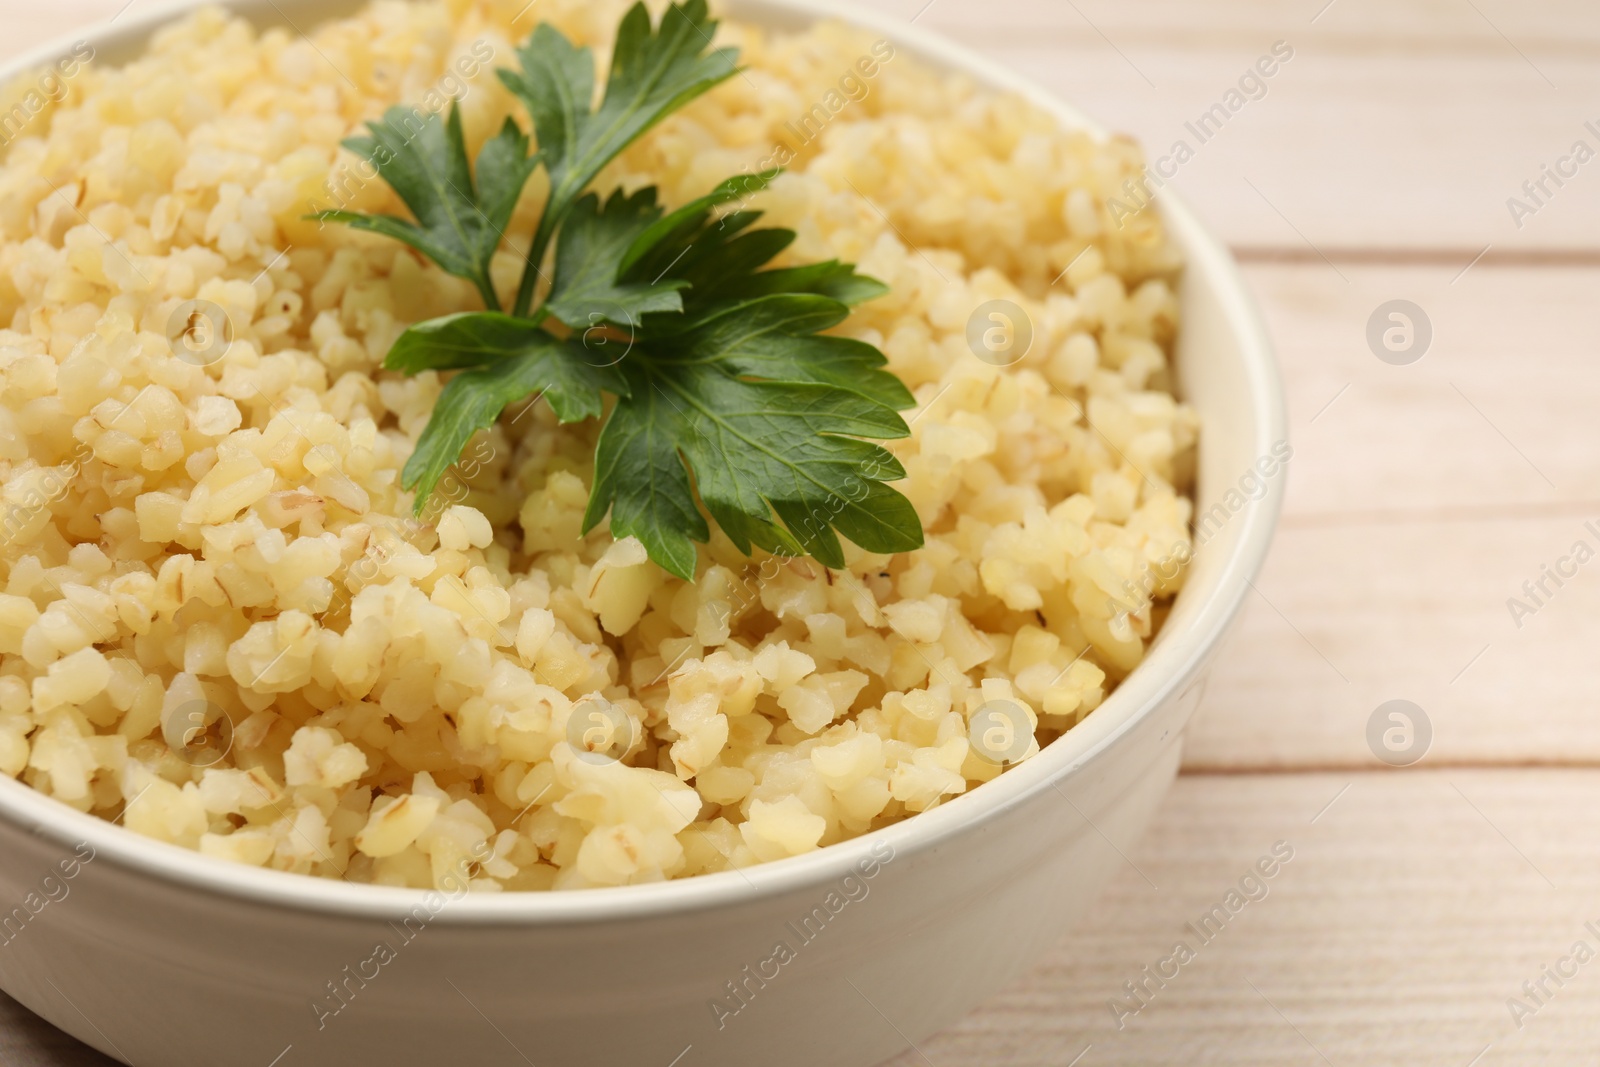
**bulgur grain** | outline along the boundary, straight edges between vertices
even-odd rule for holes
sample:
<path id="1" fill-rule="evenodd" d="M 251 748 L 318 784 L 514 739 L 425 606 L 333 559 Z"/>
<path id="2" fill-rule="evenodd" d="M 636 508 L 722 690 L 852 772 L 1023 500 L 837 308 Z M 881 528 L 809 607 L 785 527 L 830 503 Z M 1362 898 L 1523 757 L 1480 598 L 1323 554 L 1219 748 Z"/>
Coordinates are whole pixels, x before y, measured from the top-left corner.
<path id="1" fill-rule="evenodd" d="M 441 390 L 439 376 L 381 373 L 385 351 L 409 321 L 475 307 L 475 292 L 393 242 L 304 218 L 335 194 L 354 210 L 401 210 L 381 180 L 359 181 L 338 141 L 393 102 L 427 103 L 445 73 L 476 57 L 460 108 L 474 144 L 514 110 L 489 68 L 509 62 L 522 0 L 386 0 L 299 37 L 206 8 L 158 32 L 147 55 L 118 70 L 93 64 L 7 148 L 0 174 L 0 770 L 77 809 L 116 817 L 133 831 L 236 862 L 362 882 L 430 888 L 467 863 L 476 889 L 543 890 L 670 879 L 799 854 L 923 811 L 1001 773 L 968 736 L 979 707 L 1020 708 L 1027 756 L 1083 719 L 1140 659 L 1184 570 L 1154 564 L 1187 554 L 1196 417 L 1170 395 L 1178 260 L 1153 211 L 1112 226 L 1106 203 L 1142 165 L 1136 146 L 1065 131 L 1040 110 L 896 57 L 807 144 L 785 133 L 874 42 L 835 24 L 785 36 L 725 23 L 750 69 L 664 123 L 612 165 L 600 184 L 656 185 L 676 204 L 786 147 L 796 157 L 759 206 L 798 233 L 797 260 L 850 259 L 892 291 L 858 310 L 841 331 L 881 346 L 920 404 L 896 447 L 928 544 L 894 559 L 848 549 L 848 569 L 741 555 L 718 534 L 692 584 L 664 575 L 634 542 L 580 534 L 596 428 L 558 426 L 545 406 L 514 412 L 470 447 L 436 522 L 415 524 L 397 478 Z M 1004 368 L 974 357 L 966 338 L 973 310 L 994 299 L 1023 307 L 1035 334 L 1025 358 Z M 537 15 L 606 53 L 621 0 L 541 0 Z M 209 766 L 173 750 L 166 726 L 199 709 L 228 752 Z M 223 309 L 227 336 L 213 337 L 182 309 L 194 300 Z M 514 289 L 520 257 L 505 247 L 494 264 L 497 285 Z M 509 232 L 533 229 L 531 195 Z"/>

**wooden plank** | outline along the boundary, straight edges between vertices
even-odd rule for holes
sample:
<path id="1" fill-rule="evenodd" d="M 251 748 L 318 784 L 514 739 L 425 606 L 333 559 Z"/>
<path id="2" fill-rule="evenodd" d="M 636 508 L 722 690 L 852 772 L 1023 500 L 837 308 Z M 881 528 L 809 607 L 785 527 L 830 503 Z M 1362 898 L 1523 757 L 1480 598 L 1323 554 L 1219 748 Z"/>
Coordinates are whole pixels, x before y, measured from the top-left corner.
<path id="1" fill-rule="evenodd" d="M 1402 0 L 1385 3 L 1378 0 L 1322 0 L 1221 0 L 1199 15 L 1187 0 L 1137 0 L 1131 4 L 1110 0 L 990 0 L 981 4 L 958 0 L 861 0 L 862 5 L 887 14 L 961 32 L 962 38 L 1002 38 L 1024 29 L 1052 40 L 1086 41 L 1103 32 L 1119 44 L 1153 42 L 1201 47 L 1237 41 L 1259 31 L 1261 25 L 1308 26 L 1346 50 L 1367 54 L 1384 51 L 1383 41 L 1403 41 L 1412 51 L 1498 54 L 1507 47 L 1505 33 L 1530 55 L 1565 54 L 1581 58 L 1600 55 L 1600 26 L 1592 21 L 1593 8 L 1582 0 L 1548 0 L 1532 8 L 1509 0 L 1475 0 L 1481 15 L 1453 0 Z"/>
<path id="2" fill-rule="evenodd" d="M 1506 1003 L 1583 939 L 1594 953 L 1600 939 L 1583 924 L 1600 918 L 1595 902 L 1600 876 L 1600 773 L 1511 771 L 1180 778 L 1152 830 L 1124 861 L 1106 850 L 1121 872 L 1080 928 L 1025 978 L 950 1029 L 884 1067 L 1096 1067 L 1225 1064 L 1231 1067 L 1391 1067 L 1565 1067 L 1590 1062 L 1600 1034 L 1600 964 L 1591 962 L 1545 1000 L 1519 1030 Z M 1278 840 L 1294 848 L 1294 857 L 1206 945 L 1186 927 L 1217 906 Z M 1118 1028 L 1109 1000 L 1135 1005 L 1123 986 L 1171 954 L 1180 939 L 1197 955 Z"/>
<path id="3" fill-rule="evenodd" d="M 1365 724 L 1381 702 L 1402 697 L 1420 704 L 1435 726 L 1429 759 L 1450 762 L 1600 762 L 1600 727 L 1577 666 L 1588 661 L 1587 624 L 1600 608 L 1600 584 L 1570 557 L 1578 541 L 1600 553 L 1600 535 L 1584 525 L 1599 518 L 1600 456 L 1576 428 L 1600 400 L 1600 371 L 1592 357 L 1597 332 L 1582 309 L 1600 274 L 1590 269 L 1504 270 L 1479 266 L 1452 285 L 1446 272 L 1427 268 L 1343 268 L 1348 282 L 1320 264 L 1248 270 L 1280 345 L 1292 416 L 1288 505 L 1272 558 L 1213 680 L 1188 742 L 1186 767 L 1202 770 L 1373 765 Z M 1373 308 L 1393 297 L 1409 297 L 1432 311 L 1435 346 L 1413 366 L 1391 366 L 1376 359 L 1362 334 Z M 1557 582 L 1542 569 L 1559 565 L 1577 575 Z"/>
<path id="4" fill-rule="evenodd" d="M 35 1016 L 6 995 L 0 992 L 0 1063 L 8 1067 L 116 1067 L 115 1062 L 84 1045 Z"/>
<path id="5" fill-rule="evenodd" d="M 1434 763 L 1567 763 L 1600 765 L 1600 720 L 1596 719 L 1587 665 L 1592 664 L 1592 621 L 1600 611 L 1600 589 L 1590 565 L 1559 589 L 1550 580 L 1535 614 L 1514 617 L 1506 602 L 1513 596 L 1533 607 L 1521 584 L 1540 579 L 1542 565 L 1554 565 L 1579 539 L 1600 550 L 1600 539 L 1577 516 L 1482 522 L 1433 521 L 1286 527 L 1221 660 L 1186 741 L 1185 766 L 1194 770 L 1377 766 L 1366 728 L 1381 703 L 1407 699 L 1421 707 L 1433 728 L 1427 760 Z"/>
<path id="6" fill-rule="evenodd" d="M 1600 331 L 1585 309 L 1600 282 L 1600 268 L 1501 269 L 1480 264 L 1462 274 L 1453 266 L 1332 267 L 1320 262 L 1301 265 L 1252 265 L 1245 271 L 1278 346 L 1290 407 L 1293 447 L 1287 508 L 1290 523 L 1321 525 L 1395 521 L 1401 515 L 1441 519 L 1541 513 L 1585 514 L 1584 507 L 1600 499 L 1600 453 L 1572 429 L 1600 404 L 1600 365 L 1593 357 Z M 1375 315 L 1386 328 L 1395 324 L 1378 310 L 1395 299 L 1415 303 L 1433 341 L 1413 364 L 1396 366 L 1380 360 L 1366 334 Z"/>

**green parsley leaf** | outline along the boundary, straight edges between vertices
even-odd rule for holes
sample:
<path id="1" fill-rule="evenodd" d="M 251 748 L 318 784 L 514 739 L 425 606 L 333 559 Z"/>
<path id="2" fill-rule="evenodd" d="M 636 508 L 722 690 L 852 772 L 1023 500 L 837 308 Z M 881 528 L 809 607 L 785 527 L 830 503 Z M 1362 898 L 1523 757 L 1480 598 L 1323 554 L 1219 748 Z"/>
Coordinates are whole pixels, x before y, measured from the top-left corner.
<path id="1" fill-rule="evenodd" d="M 776 553 L 795 554 L 800 546 L 831 567 L 844 567 L 843 554 L 829 527 L 838 527 L 868 551 L 899 552 L 921 547 L 923 531 L 909 502 L 897 492 L 874 493 L 874 483 L 904 477 L 904 470 L 890 452 L 857 437 L 898 438 L 910 432 L 894 411 L 852 393 L 819 385 L 746 381 L 716 364 L 629 359 L 624 364 L 632 395 L 617 402 L 597 444 L 595 482 L 584 525 L 591 530 L 609 510 L 612 536 L 637 536 L 661 566 L 690 581 L 694 575 L 693 540 L 706 540 L 704 520 L 695 512 L 690 471 L 707 510 L 739 549 L 748 553 L 752 543 Z M 880 510 L 875 522 L 863 519 L 869 503 Z"/>
<path id="2" fill-rule="evenodd" d="M 835 528 L 870 552 L 910 551 L 924 543 L 920 522 L 908 499 L 879 483 L 906 475 L 892 453 L 861 438 L 892 439 L 910 435 L 896 409 L 913 403 L 903 384 L 878 368 L 884 360 L 870 345 L 810 334 L 843 319 L 845 306 L 816 296 L 776 296 L 742 306 L 683 335 L 638 345 L 621 365 L 630 390 L 614 407 L 597 444 L 595 481 L 584 524 L 590 530 L 609 512 L 613 537 L 637 536 L 657 562 L 682 578 L 693 579 L 695 556 L 692 541 L 708 539 L 707 528 L 694 503 L 694 490 L 728 537 L 747 554 L 753 544 L 780 555 L 809 552 L 828 567 L 845 566 Z"/>
<path id="3" fill-rule="evenodd" d="M 556 273 L 543 309 L 573 330 L 588 330 L 602 321 L 638 331 L 646 314 L 683 311 L 683 299 L 678 291 L 697 283 L 697 276 L 681 265 L 706 226 L 713 208 L 765 187 L 768 179 L 737 177 L 720 184 L 715 190 L 663 217 L 652 186 L 629 196 L 617 189 L 601 208 L 599 198 L 591 193 L 579 200 L 560 232 L 557 244 Z M 728 262 L 726 270 L 739 270 L 738 263 Z"/>
<path id="4" fill-rule="evenodd" d="M 723 363 L 732 374 L 776 381 L 830 385 L 857 394 L 895 411 L 915 406 L 915 399 L 897 377 L 881 369 L 887 362 L 881 351 L 862 341 L 816 334 L 839 324 L 849 315 L 848 306 L 826 297 L 807 294 L 780 294 L 725 306 L 692 331 L 659 342 L 667 358 Z"/>
<path id="5" fill-rule="evenodd" d="M 670 573 L 692 580 L 699 557 L 693 541 L 709 541 L 709 527 L 695 503 L 692 482 L 679 453 L 682 438 L 693 434 L 681 417 L 681 408 L 648 380 L 642 389 L 629 397 L 624 417 L 608 419 L 597 450 L 595 480 L 584 518 L 584 532 L 590 531 L 604 518 L 608 507 L 612 510 L 610 529 L 613 537 L 638 536 L 651 558 Z"/>
<path id="6" fill-rule="evenodd" d="M 619 28 L 604 96 L 598 108 L 593 107 L 594 65 L 591 51 L 575 46 L 554 27 L 542 23 L 519 52 L 520 71 L 500 70 L 501 81 L 523 102 L 533 120 L 542 159 L 550 178 L 549 200 L 535 235 L 514 310 L 520 315 L 528 312 L 545 249 L 582 193 L 605 166 L 647 130 L 675 110 L 737 73 L 737 49 L 706 50 L 718 24 L 709 17 L 705 0 L 688 0 L 668 8 L 655 31 L 642 1 L 629 10 Z"/>
<path id="7" fill-rule="evenodd" d="M 736 303 L 767 295 L 811 293 L 853 306 L 885 294 L 889 290 L 880 281 L 857 274 L 853 266 L 836 260 L 793 268 L 760 270 L 790 246 L 797 235 L 784 228 L 750 229 L 762 213 L 743 209 L 714 218 L 715 207 L 752 195 L 767 187 L 778 172 L 763 175 L 743 175 L 728 179 L 709 194 L 682 207 L 643 232 L 622 261 L 622 278 L 671 276 L 688 282 L 682 317 L 665 321 L 658 317 L 651 325 L 655 331 L 683 331 Z"/>
<path id="8" fill-rule="evenodd" d="M 740 279 L 731 279 L 723 287 L 723 294 L 733 298 L 746 298 L 783 293 L 807 293 L 826 297 L 849 306 L 855 306 L 888 294 L 889 287 L 877 279 L 856 273 L 854 265 L 834 260 L 790 268 L 762 271 Z"/>
<path id="9" fill-rule="evenodd" d="M 924 542 L 920 520 L 909 500 L 886 484 L 906 476 L 901 464 L 876 441 L 907 437 L 911 431 L 898 413 L 914 401 L 873 345 L 823 333 L 845 321 L 851 305 L 883 295 L 887 288 L 841 261 L 770 268 L 796 239 L 792 230 L 754 227 L 762 213 L 736 203 L 765 188 L 778 173 L 736 176 L 673 212 L 662 211 L 654 187 L 602 197 L 584 191 L 605 165 L 661 118 L 737 72 L 733 50 L 706 51 L 715 28 L 703 0 L 682 0 L 654 28 L 642 3 L 630 10 L 620 26 L 604 96 L 596 106 L 593 56 L 548 26 L 540 26 L 519 52 L 520 70 L 499 72 L 532 116 L 541 151 L 530 158 L 528 137 L 510 120 L 469 167 L 458 109 L 446 120 L 398 107 L 347 146 L 368 155 L 417 220 L 331 211 L 318 216 L 401 239 L 479 287 L 488 309 L 414 324 L 396 341 L 384 363 L 390 371 L 453 373 L 400 476 L 422 515 L 438 482 L 475 434 L 491 426 L 511 403 L 541 395 L 564 423 L 603 416 L 606 392 L 617 398 L 600 432 L 585 531 L 608 518 L 613 537 L 638 536 L 658 565 L 692 580 L 711 517 L 740 550 L 812 556 L 830 567 L 844 567 L 843 536 L 873 554 L 914 550 Z M 501 313 L 488 269 L 529 175 L 542 163 L 551 183 L 511 314 Z M 543 306 L 530 308 L 545 253 L 555 243 L 554 274 Z"/>
<path id="10" fill-rule="evenodd" d="M 619 189 L 600 208 L 599 198 L 592 193 L 581 198 L 559 233 L 555 277 L 544 308 L 571 329 L 586 330 L 604 322 L 635 328 L 647 313 L 682 311 L 682 299 L 678 291 L 690 284 L 682 279 L 621 280 L 618 264 L 637 239 L 661 216 L 653 186 L 626 197 Z"/>
<path id="11" fill-rule="evenodd" d="M 779 172 L 761 175 L 740 175 L 727 179 L 707 194 L 689 202 L 657 221 L 641 233 L 619 262 L 619 274 L 626 276 L 658 276 L 672 270 L 694 246 L 711 220 L 713 210 L 722 205 L 751 196 L 767 188 Z M 746 223 L 735 222 L 732 215 L 719 222 L 719 230 L 733 225 L 730 235 Z M 750 221 L 759 216 L 748 216 Z"/>
<path id="12" fill-rule="evenodd" d="M 458 105 L 452 105 L 448 121 L 400 105 L 389 109 L 382 120 L 368 124 L 372 136 L 348 138 L 344 146 L 367 159 L 413 213 L 416 223 L 390 215 L 369 215 L 343 210 L 322 211 L 313 217 L 392 237 L 417 248 L 449 273 L 473 281 L 491 311 L 500 308 L 489 274 L 489 263 L 503 236 L 521 192 L 539 160 L 528 156 L 528 137 L 509 118 L 499 134 L 485 143 L 478 156 L 476 181 L 468 163 Z"/>
<path id="13" fill-rule="evenodd" d="M 507 405 L 539 393 L 565 423 L 599 416 L 603 409 L 602 390 L 625 395 L 630 385 L 614 367 L 598 364 L 582 343 L 558 340 L 529 321 L 496 313 L 470 313 L 437 320 L 407 332 L 420 335 L 405 347 L 397 344 L 385 365 L 397 369 L 462 366 L 470 359 L 484 357 L 484 364 L 455 376 L 445 387 L 416 448 L 402 470 L 401 487 L 415 490 L 414 510 L 421 515 L 435 486 L 477 431 L 491 427 Z"/>
<path id="14" fill-rule="evenodd" d="M 427 370 L 449 370 L 478 367 L 520 354 L 529 343 L 543 344 L 550 336 L 526 320 L 499 312 L 464 312 L 431 319 L 411 326 L 394 343 L 384 361 L 384 369 L 414 374 Z"/>

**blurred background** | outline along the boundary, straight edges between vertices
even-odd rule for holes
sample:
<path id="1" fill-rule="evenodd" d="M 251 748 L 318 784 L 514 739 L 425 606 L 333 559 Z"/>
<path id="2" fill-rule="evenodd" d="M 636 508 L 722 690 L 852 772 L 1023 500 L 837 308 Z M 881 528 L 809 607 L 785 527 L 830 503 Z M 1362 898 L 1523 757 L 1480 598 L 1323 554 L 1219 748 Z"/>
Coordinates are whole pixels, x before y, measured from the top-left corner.
<path id="1" fill-rule="evenodd" d="M 1450 1067 L 1594 1063 L 1600 1041 L 1600 843 L 1600 658 L 1595 649 L 1600 601 L 1600 457 L 1594 414 L 1600 406 L 1600 210 L 1600 8 L 1573 0 L 1211 0 L 853 0 L 852 4 L 938 31 L 1049 87 L 1113 130 L 1134 136 L 1208 225 L 1233 247 L 1279 345 L 1291 412 L 1293 457 L 1286 511 L 1273 554 L 1190 731 L 1184 773 L 1147 838 L 1114 842 L 1122 871 L 1076 936 L 988 1006 L 895 1061 L 895 1067 L 1381 1064 Z M 5 57 L 117 13 L 126 0 L 0 0 Z M 0 998 L 0 1066 L 106 1063 Z M 1250 902 L 1163 985 L 1148 981 L 1144 968 L 1171 973 L 1172 945 L 1232 891 Z"/>

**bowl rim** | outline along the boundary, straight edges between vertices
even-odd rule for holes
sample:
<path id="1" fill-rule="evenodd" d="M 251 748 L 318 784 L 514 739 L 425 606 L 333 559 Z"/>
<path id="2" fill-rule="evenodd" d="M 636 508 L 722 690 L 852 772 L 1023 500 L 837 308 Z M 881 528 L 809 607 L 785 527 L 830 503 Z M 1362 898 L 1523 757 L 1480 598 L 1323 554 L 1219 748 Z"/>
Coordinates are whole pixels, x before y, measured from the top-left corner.
<path id="1" fill-rule="evenodd" d="M 977 829 L 1046 789 L 1056 788 L 1115 746 L 1195 677 L 1219 644 L 1263 565 L 1282 505 L 1286 478 L 1269 479 L 1267 492 L 1231 520 L 1241 531 L 1218 570 L 1213 593 L 1177 627 L 1166 627 L 1144 660 L 1099 708 L 1033 758 L 970 791 L 898 823 L 801 855 L 735 870 L 647 884 L 564 891 L 465 895 L 437 913 L 433 921 L 445 925 L 551 926 L 612 922 L 740 905 L 835 883 L 861 864 L 881 860 L 886 845 L 896 858 L 921 852 L 963 832 Z M 81 813 L 8 776 L 0 775 L 0 821 L 70 848 L 86 843 L 114 867 L 172 886 L 293 912 L 384 921 L 402 916 L 440 891 L 375 886 L 245 866 L 148 838 L 96 816 Z M 1227 321 L 1238 337 L 1258 456 L 1288 437 L 1282 381 L 1265 325 L 1227 248 L 1201 225 L 1175 190 L 1163 189 L 1159 199 L 1165 223 L 1185 255 L 1185 275 L 1208 275 Z M 924 64 L 970 76 L 980 84 L 1029 99 L 1068 126 L 1105 138 L 1107 131 L 1042 86 L 923 27 L 874 12 L 852 10 L 841 0 L 723 0 L 717 14 L 783 29 L 831 19 L 874 31 Z M 203 5 L 207 0 L 171 0 L 128 19 L 55 39 L 0 65 L 0 84 L 54 59 L 78 42 L 129 54 L 141 49 L 155 30 Z M 359 5 L 305 0 L 208 0 L 257 24 L 291 24 L 289 12 L 303 12 L 320 22 Z"/>

